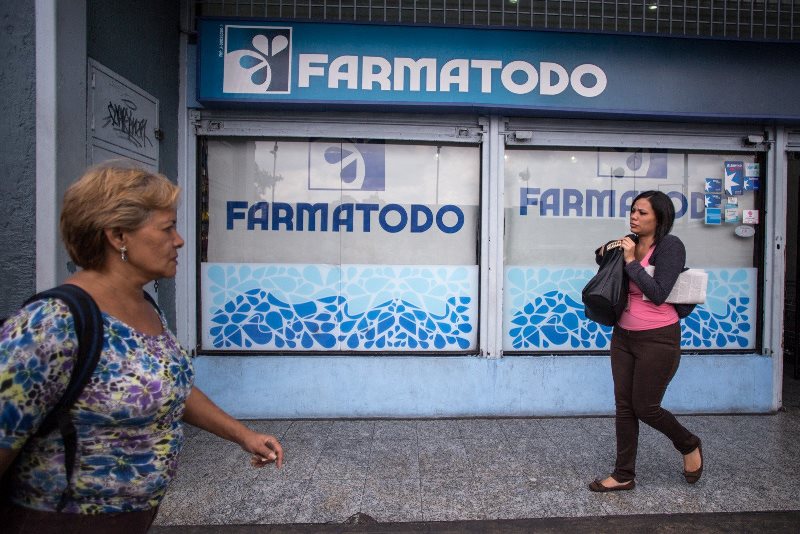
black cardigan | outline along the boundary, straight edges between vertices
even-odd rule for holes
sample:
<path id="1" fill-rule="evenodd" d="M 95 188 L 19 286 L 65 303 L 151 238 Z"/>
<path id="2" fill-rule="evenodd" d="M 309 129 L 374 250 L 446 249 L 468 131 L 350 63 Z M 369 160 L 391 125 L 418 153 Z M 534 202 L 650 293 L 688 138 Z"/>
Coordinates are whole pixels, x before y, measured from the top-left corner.
<path id="1" fill-rule="evenodd" d="M 680 239 L 673 235 L 667 233 L 656 246 L 649 260 L 650 265 L 657 266 L 652 278 L 637 259 L 625 264 L 625 271 L 629 277 L 656 306 L 664 303 L 685 265 L 686 252 L 683 244 Z"/>

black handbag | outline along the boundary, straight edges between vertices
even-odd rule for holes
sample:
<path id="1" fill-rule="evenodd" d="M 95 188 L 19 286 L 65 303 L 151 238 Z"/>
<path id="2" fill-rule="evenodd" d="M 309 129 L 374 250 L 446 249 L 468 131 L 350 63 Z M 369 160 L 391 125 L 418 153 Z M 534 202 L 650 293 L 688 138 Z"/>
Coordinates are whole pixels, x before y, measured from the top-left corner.
<path id="1" fill-rule="evenodd" d="M 593 321 L 606 326 L 613 326 L 617 321 L 627 305 L 628 293 L 628 278 L 624 270 L 624 254 L 621 244 L 621 240 L 614 240 L 604 245 L 604 249 L 598 272 L 586 285 L 582 291 L 582 299 L 586 317 Z M 631 233 L 628 237 L 637 242 L 639 237 Z"/>

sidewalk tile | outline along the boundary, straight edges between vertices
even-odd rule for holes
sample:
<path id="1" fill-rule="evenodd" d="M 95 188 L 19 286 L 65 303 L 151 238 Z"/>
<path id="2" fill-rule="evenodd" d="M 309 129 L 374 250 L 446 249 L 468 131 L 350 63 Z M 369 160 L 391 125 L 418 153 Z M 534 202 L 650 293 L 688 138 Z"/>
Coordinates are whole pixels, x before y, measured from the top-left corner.
<path id="1" fill-rule="evenodd" d="M 526 477 L 518 477 L 494 478 L 481 478 L 480 483 L 483 490 L 484 506 L 487 518 L 498 519 L 518 519 L 530 517 L 539 517 L 544 508 L 544 504 L 541 499 L 541 487 L 537 482 Z"/>
<path id="2" fill-rule="evenodd" d="M 305 494 L 308 490 L 310 482 L 306 481 L 297 482 L 281 480 L 269 483 L 251 484 L 238 491 L 224 491 L 224 502 L 220 507 L 225 510 L 223 523 L 228 524 L 259 523 L 289 523 L 293 522 Z"/>
<path id="3" fill-rule="evenodd" d="M 616 431 L 615 426 L 615 421 L 613 417 L 592 417 L 590 418 L 585 418 L 581 420 L 581 425 L 585 431 L 587 440 L 595 440 L 599 441 L 608 440 L 615 440 L 615 435 Z"/>
<path id="4" fill-rule="evenodd" d="M 314 479 L 305 493 L 294 521 L 300 523 L 314 523 L 341 522 L 360 511 L 361 502 L 364 488 L 364 480 L 346 479 Z"/>
<path id="5" fill-rule="evenodd" d="M 334 447 L 329 439 L 325 444 L 325 450 L 321 455 L 312 476 L 314 480 L 324 479 L 329 480 L 354 480 L 363 482 L 368 469 L 372 444 L 372 440 L 337 440 Z"/>
<path id="6" fill-rule="evenodd" d="M 449 438 L 456 439 L 461 437 L 459 424 L 457 420 L 447 419 L 431 419 L 429 420 L 421 420 L 417 421 L 417 430 L 420 441 L 431 439 L 444 439 Z"/>
<path id="7" fill-rule="evenodd" d="M 419 460 L 420 474 L 422 478 L 450 477 L 455 476 L 468 477 L 472 476 L 473 470 L 469 463 L 463 442 L 459 439 L 441 440 L 421 440 L 419 447 Z"/>
<path id="8" fill-rule="evenodd" d="M 297 438 L 322 438 L 327 439 L 333 425 L 333 420 L 297 420 L 292 422 L 291 426 L 287 430 L 284 435 L 284 439 Z"/>
<path id="9" fill-rule="evenodd" d="M 504 441 L 506 438 L 498 419 L 464 419 L 459 421 L 459 428 L 461 439 L 484 439 L 500 441 Z"/>
<path id="10" fill-rule="evenodd" d="M 417 478 L 368 478 L 365 486 L 361 509 L 362 513 L 369 515 L 380 522 L 410 522 L 423 520 L 421 497 L 421 481 Z"/>
<path id="11" fill-rule="evenodd" d="M 325 439 L 313 438 L 289 438 L 282 441 L 282 446 L 284 450 L 284 462 L 282 467 L 278 472 L 279 477 L 288 480 L 293 480 L 297 481 L 306 480 L 311 478 L 319 462 L 324 458 L 328 457 L 330 449 L 327 448 Z"/>
<path id="12" fill-rule="evenodd" d="M 499 419 L 499 425 L 502 431 L 508 440 L 522 438 L 545 438 L 544 431 L 537 418 L 511 418 L 509 419 Z"/>
<path id="13" fill-rule="evenodd" d="M 375 429 L 374 436 L 376 440 L 391 439 L 414 440 L 418 440 L 417 421 L 413 420 L 380 420 L 375 422 Z"/>
<path id="14" fill-rule="evenodd" d="M 515 454 L 509 445 L 492 441 L 475 440 L 463 439 L 468 464 L 472 466 L 477 476 L 488 474 L 502 477 L 518 475 L 526 466 L 519 456 Z"/>
<path id="15" fill-rule="evenodd" d="M 275 436 L 280 440 L 284 439 L 286 433 L 292 424 L 292 420 L 243 420 L 242 422 L 251 429 L 258 432 Z"/>
<path id="16" fill-rule="evenodd" d="M 420 475 L 420 458 L 417 440 L 374 440 L 370 459 L 368 477 L 382 479 L 395 479 L 411 478 L 418 479 Z"/>
<path id="17" fill-rule="evenodd" d="M 375 427 L 375 421 L 369 420 L 343 420 L 339 421 L 334 421 L 329 430 L 328 437 L 331 440 L 367 440 L 373 438 Z"/>
<path id="18" fill-rule="evenodd" d="M 422 479 L 421 483 L 422 491 L 422 512 L 424 521 L 437 521 L 470 520 L 484 519 L 486 515 L 483 503 L 483 490 L 471 479 L 455 477 L 451 478 L 436 478 Z"/>
<path id="19" fill-rule="evenodd" d="M 544 507 L 540 512 L 539 517 L 576 517 L 585 516 L 602 515 L 606 513 L 604 502 L 595 498 L 595 496 L 587 489 L 584 491 L 543 491 L 538 495 Z"/>
<path id="20" fill-rule="evenodd" d="M 557 442 L 564 441 L 567 437 L 570 441 L 583 436 L 585 431 L 580 418 L 553 418 L 549 419 L 540 419 L 539 424 L 545 437 L 553 440 Z"/>

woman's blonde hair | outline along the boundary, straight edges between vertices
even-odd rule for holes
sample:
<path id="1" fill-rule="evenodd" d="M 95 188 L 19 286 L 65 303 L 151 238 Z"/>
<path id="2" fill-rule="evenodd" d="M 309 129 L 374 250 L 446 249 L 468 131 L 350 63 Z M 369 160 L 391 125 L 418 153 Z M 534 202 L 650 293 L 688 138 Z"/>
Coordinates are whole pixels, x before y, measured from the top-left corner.
<path id="1" fill-rule="evenodd" d="M 77 265 L 85 269 L 97 269 L 104 264 L 106 251 L 105 229 L 118 229 L 124 231 L 133 231 L 142 226 L 154 210 L 175 208 L 181 189 L 161 174 L 151 172 L 126 161 L 112 161 L 89 168 L 84 175 L 69 187 L 65 193 L 60 220 L 60 229 L 63 241 L 71 259 Z"/>

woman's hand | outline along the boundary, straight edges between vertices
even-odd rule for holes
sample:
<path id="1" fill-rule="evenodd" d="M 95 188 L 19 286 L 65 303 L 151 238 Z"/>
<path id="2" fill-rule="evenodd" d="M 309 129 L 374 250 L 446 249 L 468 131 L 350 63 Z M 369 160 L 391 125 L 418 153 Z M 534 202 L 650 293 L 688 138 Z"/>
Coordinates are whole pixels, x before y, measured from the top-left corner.
<path id="1" fill-rule="evenodd" d="M 636 244 L 630 237 L 626 236 L 621 239 L 621 246 L 623 250 L 625 264 L 635 260 Z"/>
<path id="2" fill-rule="evenodd" d="M 275 462 L 277 468 L 281 468 L 283 461 L 283 449 L 277 439 L 273 436 L 250 431 L 244 438 L 240 444 L 243 450 L 251 454 L 251 465 L 258 468 L 263 467 L 270 463 Z"/>
<path id="3" fill-rule="evenodd" d="M 186 401 L 183 420 L 188 423 L 213 433 L 218 436 L 238 444 L 244 450 L 252 455 L 251 464 L 256 467 L 261 467 L 274 461 L 279 469 L 282 465 L 283 459 L 283 450 L 277 439 L 273 436 L 256 432 L 250 429 L 226 413 L 217 406 L 197 387 L 193 387 L 189 396 Z"/>

